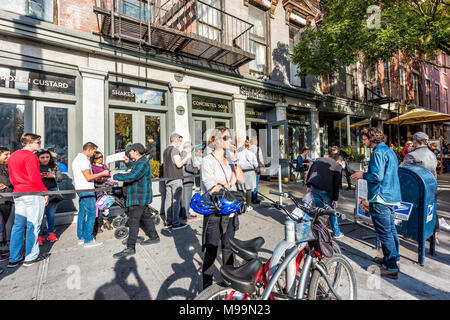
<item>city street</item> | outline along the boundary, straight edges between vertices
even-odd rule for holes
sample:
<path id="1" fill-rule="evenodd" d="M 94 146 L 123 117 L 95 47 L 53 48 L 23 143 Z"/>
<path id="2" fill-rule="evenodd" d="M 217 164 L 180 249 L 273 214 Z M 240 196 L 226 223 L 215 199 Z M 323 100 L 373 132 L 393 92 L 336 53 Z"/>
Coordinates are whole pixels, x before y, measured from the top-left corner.
<path id="1" fill-rule="evenodd" d="M 76 244 L 76 223 L 57 227 L 57 235 L 61 239 L 51 246 L 47 241 L 41 249 L 52 254 L 45 261 L 27 268 L 23 266 L 13 269 L 6 269 L 7 261 L 0 262 L 0 300 L 17 299 L 33 300 L 98 299 L 164 300 L 173 299 L 179 300 L 192 299 L 197 295 L 201 287 L 201 272 L 202 254 L 200 250 L 202 217 L 190 221 L 186 229 L 171 232 L 162 230 L 162 223 L 156 226 L 162 240 L 159 244 L 147 246 L 137 245 L 137 254 L 121 261 L 113 259 L 112 254 L 122 250 L 123 246 L 120 241 L 114 238 L 113 231 L 105 231 L 96 238 L 103 242 L 103 246 L 86 249 Z M 398 280 L 375 278 L 366 269 L 373 264 L 371 259 L 377 255 L 374 238 L 362 239 L 375 233 L 368 228 L 351 223 L 340 226 L 346 237 L 338 240 L 344 254 L 354 268 L 357 279 L 358 299 L 371 300 L 450 299 L 450 281 L 448 277 L 450 261 L 450 231 L 441 230 L 436 256 L 430 256 L 427 248 L 424 268 L 417 263 L 417 243 L 401 237 L 401 272 Z M 243 214 L 240 218 L 240 229 L 235 237 L 244 240 L 261 235 L 266 239 L 260 254 L 263 260 L 267 259 L 276 245 L 284 236 L 284 225 L 285 217 L 282 212 L 259 205 L 254 211 Z M 449 221 L 450 217 L 450 174 L 441 174 L 439 178 L 438 213 Z M 347 219 L 352 219 L 354 204 L 354 191 L 343 190 L 338 208 L 347 215 Z M 283 186 L 283 190 L 302 196 L 306 188 L 298 184 L 291 183 Z M 262 182 L 261 192 L 267 196 L 270 189 L 277 190 L 278 184 L 274 182 Z M 215 265 L 220 269 L 219 258 Z M 351 222 L 347 220 L 341 223 Z"/>

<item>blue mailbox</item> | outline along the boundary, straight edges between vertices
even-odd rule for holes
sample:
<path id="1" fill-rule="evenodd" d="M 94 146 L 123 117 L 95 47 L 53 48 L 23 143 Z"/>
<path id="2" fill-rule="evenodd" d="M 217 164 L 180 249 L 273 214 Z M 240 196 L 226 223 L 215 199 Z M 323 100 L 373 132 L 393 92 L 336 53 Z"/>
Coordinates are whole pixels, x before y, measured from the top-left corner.
<path id="1" fill-rule="evenodd" d="M 418 243 L 418 261 L 420 265 L 424 266 L 425 246 L 426 240 L 430 238 L 430 254 L 435 255 L 435 228 L 437 216 L 437 182 L 432 173 L 428 170 L 420 166 L 414 165 L 400 166 L 398 171 L 401 189 L 402 201 L 402 205 L 396 209 L 395 217 L 397 220 L 397 227 L 398 233 L 408 238 L 415 239 Z"/>

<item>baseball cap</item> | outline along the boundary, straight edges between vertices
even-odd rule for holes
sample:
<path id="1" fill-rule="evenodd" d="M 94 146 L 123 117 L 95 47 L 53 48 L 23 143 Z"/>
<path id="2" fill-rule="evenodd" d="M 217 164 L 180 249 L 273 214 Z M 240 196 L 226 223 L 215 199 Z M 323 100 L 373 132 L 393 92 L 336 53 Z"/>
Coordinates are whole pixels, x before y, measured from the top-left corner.
<path id="1" fill-rule="evenodd" d="M 414 140 L 420 143 L 427 143 L 428 141 L 428 135 L 426 133 L 422 132 L 416 132 L 411 138 L 411 140 Z"/>
<path id="2" fill-rule="evenodd" d="M 141 154 L 145 154 L 146 150 L 144 146 L 140 143 L 135 143 L 131 145 L 128 149 L 129 150 L 127 151 L 132 150 L 139 152 Z"/>

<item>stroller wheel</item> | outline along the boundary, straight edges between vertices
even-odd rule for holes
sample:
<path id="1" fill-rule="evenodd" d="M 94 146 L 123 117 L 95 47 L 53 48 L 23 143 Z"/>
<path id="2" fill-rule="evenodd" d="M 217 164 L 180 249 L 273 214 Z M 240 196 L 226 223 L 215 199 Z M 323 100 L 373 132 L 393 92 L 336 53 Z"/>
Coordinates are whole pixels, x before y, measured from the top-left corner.
<path id="1" fill-rule="evenodd" d="M 122 227 L 117 228 L 114 233 L 115 238 L 118 239 L 123 239 L 127 237 L 129 233 L 129 232 L 128 228 L 122 226 Z"/>
<path id="2" fill-rule="evenodd" d="M 114 228 L 117 228 L 121 226 L 121 224 L 123 217 L 119 216 L 115 218 L 111 221 L 113 222 L 111 223 Z"/>

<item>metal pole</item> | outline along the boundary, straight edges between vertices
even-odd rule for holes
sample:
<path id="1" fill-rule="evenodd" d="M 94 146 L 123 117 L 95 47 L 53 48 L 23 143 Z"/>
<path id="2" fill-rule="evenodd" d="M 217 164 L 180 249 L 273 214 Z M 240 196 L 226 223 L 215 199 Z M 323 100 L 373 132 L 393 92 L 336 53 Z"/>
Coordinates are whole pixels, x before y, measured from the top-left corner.
<path id="1" fill-rule="evenodd" d="M 292 297 L 294 295 L 295 287 L 296 265 L 296 259 L 292 259 L 287 266 L 286 271 L 286 288 L 288 295 Z M 285 223 L 285 240 L 290 243 L 295 243 L 295 225 L 293 221 L 288 218 Z M 292 250 L 296 250 L 296 247 L 286 251 L 285 256 L 286 260 L 292 251 Z"/>
<path id="2" fill-rule="evenodd" d="M 281 169 L 281 165 L 279 165 L 278 170 L 278 177 L 279 191 L 281 194 L 282 190 L 282 184 Z M 279 196 L 279 202 L 281 206 L 282 204 L 282 198 L 283 197 Z"/>

